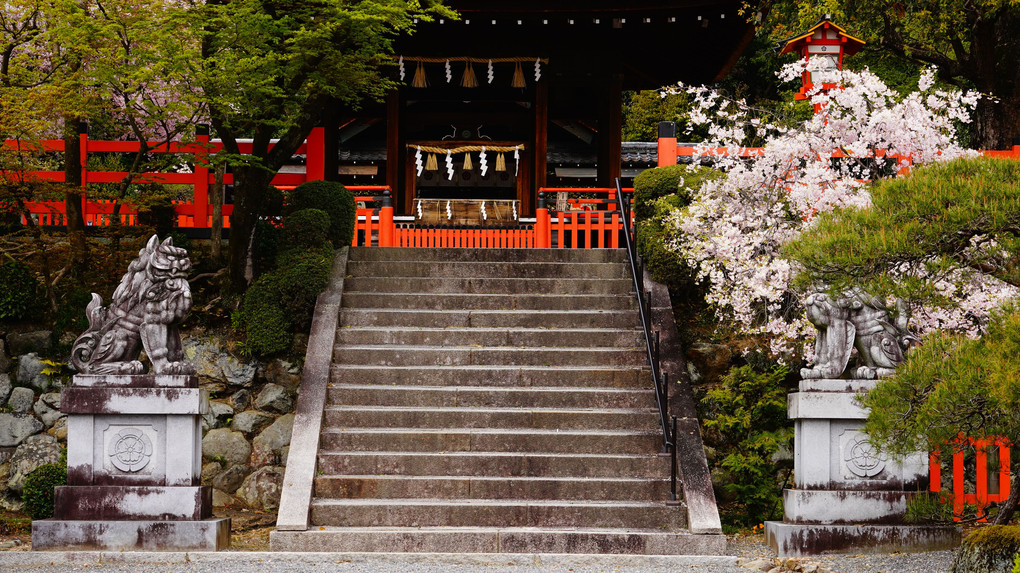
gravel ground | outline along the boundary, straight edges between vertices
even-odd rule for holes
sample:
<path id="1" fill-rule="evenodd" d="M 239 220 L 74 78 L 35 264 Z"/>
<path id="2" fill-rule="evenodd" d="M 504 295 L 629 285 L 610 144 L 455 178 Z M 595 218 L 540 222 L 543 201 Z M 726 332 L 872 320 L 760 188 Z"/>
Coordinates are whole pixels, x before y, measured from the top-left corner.
<path id="1" fill-rule="evenodd" d="M 471 556 L 331 554 L 290 554 L 244 551 L 232 551 L 209 554 L 112 553 L 103 555 L 103 564 L 95 553 L 32 553 L 18 550 L 0 551 L 0 571 L 7 573 L 54 573 L 81 570 L 112 573 L 314 573 L 326 571 L 348 573 L 468 573 L 480 571 L 488 573 L 578 572 L 661 573 L 671 572 L 714 573 L 749 573 L 749 569 L 738 566 L 736 560 L 773 559 L 775 554 L 764 544 L 761 534 L 730 537 L 729 556 L 696 558 L 666 563 L 660 561 L 599 556 L 589 560 L 582 557 L 547 556 L 536 563 L 535 556 Z M 798 559 L 801 565 L 818 565 L 825 573 L 948 573 L 954 554 L 951 550 L 925 553 L 881 555 L 844 555 Z"/>

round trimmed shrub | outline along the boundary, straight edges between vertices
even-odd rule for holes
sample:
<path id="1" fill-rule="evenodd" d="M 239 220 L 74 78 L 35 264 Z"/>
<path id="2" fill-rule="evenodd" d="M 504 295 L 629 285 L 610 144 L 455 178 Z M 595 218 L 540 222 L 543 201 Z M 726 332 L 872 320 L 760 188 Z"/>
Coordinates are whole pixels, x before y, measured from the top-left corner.
<path id="1" fill-rule="evenodd" d="M 23 488 L 22 498 L 25 504 L 25 512 L 34 520 L 52 518 L 54 513 L 54 487 L 66 485 L 67 470 L 66 465 L 56 464 L 45 464 L 32 471 L 26 476 Z"/>
<path id="2" fill-rule="evenodd" d="M 330 221 L 328 237 L 335 249 L 349 244 L 353 241 L 356 212 L 353 193 L 340 183 L 327 181 L 309 181 L 298 186 L 292 191 L 288 199 L 286 214 L 288 215 L 304 209 L 320 209 L 328 214 Z"/>
<path id="3" fill-rule="evenodd" d="M 288 248 L 301 249 L 319 248 L 329 240 L 330 220 L 329 214 L 320 209 L 310 208 L 295 211 L 285 218 L 282 233 L 282 241 Z"/>
<path id="4" fill-rule="evenodd" d="M 0 320 L 14 320 L 26 318 L 38 307 L 40 286 L 27 265 L 16 261 L 8 261 L 0 266 Z"/>
<path id="5" fill-rule="evenodd" d="M 669 165 L 646 170 L 637 175 L 634 180 L 634 212 L 637 219 L 646 219 L 652 216 L 654 212 L 653 202 L 659 198 L 674 194 L 678 196 L 682 205 L 685 206 L 690 203 L 694 191 L 706 180 L 720 176 L 719 171 L 706 167 L 696 167 L 692 169 L 685 165 Z"/>
<path id="6" fill-rule="evenodd" d="M 276 280 L 272 273 L 267 273 L 254 282 L 245 293 L 240 314 L 245 332 L 247 351 L 256 356 L 268 356 L 288 350 L 292 342 L 291 323 L 280 304 Z"/>

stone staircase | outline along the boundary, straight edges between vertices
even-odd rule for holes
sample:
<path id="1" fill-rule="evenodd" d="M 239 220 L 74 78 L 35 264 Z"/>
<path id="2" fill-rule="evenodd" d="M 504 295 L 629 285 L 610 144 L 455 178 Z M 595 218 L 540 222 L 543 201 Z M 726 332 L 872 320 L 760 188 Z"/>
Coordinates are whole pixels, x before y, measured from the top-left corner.
<path id="1" fill-rule="evenodd" d="M 668 504 L 670 458 L 661 454 L 662 442 L 636 301 L 624 250 L 471 250 L 351 248 L 344 279 L 328 383 L 324 391 L 316 466 L 308 503 L 308 528 L 283 526 L 285 506 L 271 540 L 274 550 L 355 552 L 717 554 L 726 542 L 719 536 L 687 533 L 685 507 Z"/>

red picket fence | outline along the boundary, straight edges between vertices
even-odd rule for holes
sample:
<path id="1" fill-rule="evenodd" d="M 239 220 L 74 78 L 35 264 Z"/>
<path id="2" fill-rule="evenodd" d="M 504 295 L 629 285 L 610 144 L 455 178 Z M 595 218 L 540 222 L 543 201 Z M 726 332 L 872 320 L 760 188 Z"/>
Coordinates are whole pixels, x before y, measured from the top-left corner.
<path id="1" fill-rule="evenodd" d="M 953 451 L 950 472 L 952 484 L 951 491 L 954 519 L 959 522 L 964 514 L 967 505 L 975 506 L 980 523 L 986 521 L 984 510 L 990 503 L 1006 501 L 1009 495 L 1010 483 L 1010 442 L 1003 438 L 972 439 L 960 437 L 953 446 Z M 940 451 L 930 454 L 930 492 L 937 493 L 943 492 L 943 465 Z M 968 492 L 968 477 L 973 478 L 973 492 Z M 993 491 L 989 491 L 992 485 L 996 486 Z M 996 463 L 991 463 L 990 456 Z"/>

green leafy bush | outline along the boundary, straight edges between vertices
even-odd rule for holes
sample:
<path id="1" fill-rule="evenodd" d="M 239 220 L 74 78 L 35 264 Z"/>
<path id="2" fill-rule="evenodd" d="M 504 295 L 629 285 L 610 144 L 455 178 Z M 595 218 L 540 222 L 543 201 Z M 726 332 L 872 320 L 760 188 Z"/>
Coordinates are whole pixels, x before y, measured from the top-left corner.
<path id="1" fill-rule="evenodd" d="M 28 266 L 22 263 L 14 261 L 9 261 L 0 266 L 0 320 L 16 320 L 26 318 L 38 308 L 40 286 L 38 282 L 33 276 Z"/>
<path id="2" fill-rule="evenodd" d="M 310 181 L 300 185 L 293 190 L 289 196 L 285 216 L 304 209 L 320 209 L 328 214 L 330 221 L 328 237 L 335 248 L 350 245 L 353 239 L 356 211 L 353 193 L 341 184 L 336 182 L 320 181 Z"/>
<path id="3" fill-rule="evenodd" d="M 67 470 L 65 450 L 57 463 L 45 464 L 32 471 L 26 476 L 23 488 L 22 500 L 25 504 L 25 511 L 33 520 L 44 519 L 53 517 L 54 509 L 54 487 L 66 485 Z"/>
<path id="4" fill-rule="evenodd" d="M 281 237 L 287 248 L 296 249 L 302 249 L 319 248 L 329 240 L 330 218 L 326 212 L 320 209 L 310 208 L 295 211 L 288 215 L 284 221 Z"/>
<path id="5" fill-rule="evenodd" d="M 793 427 L 787 416 L 787 366 L 771 365 L 756 368 L 748 365 L 731 368 L 718 387 L 710 389 L 700 403 L 706 439 L 715 449 L 715 459 L 710 459 L 721 479 L 720 487 L 734 499 L 722 515 L 733 525 L 754 526 L 766 520 L 780 517 L 782 512 L 782 491 L 792 473 L 792 463 L 781 459 L 782 453 L 792 451 Z"/>
<path id="6" fill-rule="evenodd" d="M 292 341 L 291 324 L 286 314 L 279 304 L 275 278 L 271 273 L 267 273 L 254 282 L 245 293 L 240 314 L 240 322 L 245 334 L 245 344 L 247 352 L 256 356 L 267 356 L 286 351 L 290 346 Z"/>
<path id="7" fill-rule="evenodd" d="M 91 294 L 88 290 L 81 288 L 76 288 L 63 295 L 57 308 L 55 326 L 59 332 L 69 331 L 76 332 L 82 332 L 87 328 L 88 324 L 86 313 L 86 308 L 91 299 Z"/>
<path id="8" fill-rule="evenodd" d="M 705 180 L 712 179 L 720 176 L 719 171 L 706 167 L 696 167 L 692 168 L 686 165 L 671 165 L 646 170 L 637 175 L 634 180 L 634 214 L 639 219 L 646 219 L 652 216 L 654 212 L 653 202 L 662 197 L 675 194 L 679 197 L 679 206 L 686 206 L 691 202 L 693 191 L 700 187 Z"/>

